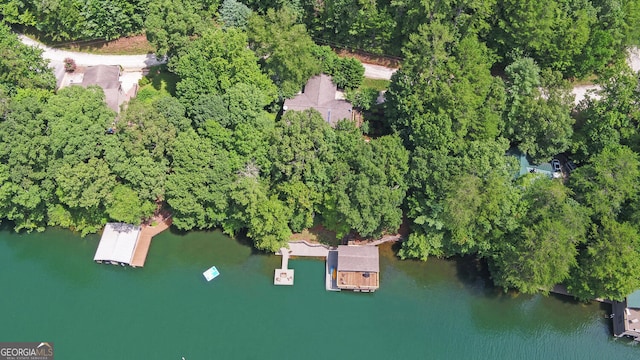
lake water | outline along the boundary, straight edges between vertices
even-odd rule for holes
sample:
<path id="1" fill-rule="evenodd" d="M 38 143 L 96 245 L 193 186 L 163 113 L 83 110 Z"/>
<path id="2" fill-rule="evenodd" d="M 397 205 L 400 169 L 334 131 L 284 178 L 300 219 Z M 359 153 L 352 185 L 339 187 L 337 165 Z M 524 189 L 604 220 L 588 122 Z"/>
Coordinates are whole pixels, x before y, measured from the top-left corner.
<path id="1" fill-rule="evenodd" d="M 610 323 L 604 317 L 611 310 L 605 305 L 576 303 L 563 298 L 506 294 L 489 286 L 486 278 L 478 274 L 468 262 L 430 260 L 426 263 L 396 260 L 389 246 L 381 248 L 381 288 L 374 294 L 326 292 L 324 288 L 324 261 L 294 258 L 288 265 L 295 270 L 295 285 L 291 287 L 272 286 L 274 269 L 280 266 L 280 257 L 255 253 L 249 247 L 215 232 L 194 232 L 184 235 L 167 232 L 154 237 L 145 268 L 137 269 L 95 264 L 92 260 L 99 236 L 80 237 L 68 231 L 52 229 L 40 234 L 18 235 L 5 229 L 0 231 L 0 341 L 48 341 L 54 343 L 56 359 L 273 359 L 636 359 L 640 358 L 640 346 L 611 336 Z M 208 284 L 201 273 L 213 265 L 217 266 L 222 275 Z"/>

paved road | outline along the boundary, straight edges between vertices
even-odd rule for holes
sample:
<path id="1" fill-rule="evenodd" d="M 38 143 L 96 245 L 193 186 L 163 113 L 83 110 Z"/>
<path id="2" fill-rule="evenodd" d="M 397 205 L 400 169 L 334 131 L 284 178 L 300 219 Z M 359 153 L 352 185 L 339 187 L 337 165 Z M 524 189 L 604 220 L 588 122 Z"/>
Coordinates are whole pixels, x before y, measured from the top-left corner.
<path id="1" fill-rule="evenodd" d="M 26 44 L 38 47 L 44 50 L 43 57 L 47 59 L 51 60 L 52 66 L 58 69 L 60 68 L 64 59 L 68 57 L 74 59 L 78 65 L 82 66 L 103 65 L 120 65 L 127 71 L 138 70 L 163 63 L 166 59 L 157 59 L 154 54 L 140 55 L 101 55 L 67 51 L 50 48 L 23 35 L 19 35 L 22 42 Z M 365 68 L 364 76 L 368 78 L 390 80 L 392 75 L 398 70 L 396 69 L 382 66 L 362 63 Z M 584 99 L 587 93 L 592 93 L 592 96 L 598 97 L 597 92 L 600 88 L 598 85 L 580 85 L 573 88 L 573 92 L 575 96 L 575 103 L 577 104 Z M 640 71 L 640 48 L 634 47 L 629 50 L 627 62 L 634 71 Z"/>
<path id="2" fill-rule="evenodd" d="M 157 59 L 155 55 L 151 54 L 143 55 L 102 55 L 68 51 L 50 48 L 21 34 L 20 33 L 19 38 L 25 44 L 44 49 L 43 58 L 51 60 L 52 64 L 63 62 L 65 58 L 70 58 L 74 59 L 77 65 L 82 66 L 109 65 L 120 65 L 126 70 L 138 70 L 163 63 L 163 60 Z"/>
<path id="3" fill-rule="evenodd" d="M 390 80 L 392 75 L 398 70 L 396 69 L 382 66 L 363 63 L 365 70 L 364 75 L 366 78 L 377 79 L 383 79 Z"/>

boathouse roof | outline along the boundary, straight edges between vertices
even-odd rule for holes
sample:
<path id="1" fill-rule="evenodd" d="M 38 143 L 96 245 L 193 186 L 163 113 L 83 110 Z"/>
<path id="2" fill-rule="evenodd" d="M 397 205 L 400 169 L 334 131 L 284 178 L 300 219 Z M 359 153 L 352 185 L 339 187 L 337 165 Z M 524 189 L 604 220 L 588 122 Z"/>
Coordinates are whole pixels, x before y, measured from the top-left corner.
<path id="1" fill-rule="evenodd" d="M 365 272 L 372 272 L 379 273 L 379 254 L 377 246 L 350 246 L 340 245 L 338 248 L 338 259 L 337 270 L 340 271 Z"/>
<path id="2" fill-rule="evenodd" d="M 121 263 L 130 264 L 138 239 L 141 230 L 140 226 L 122 223 L 107 223 L 103 232 L 101 239 L 94 257 L 94 261 L 113 261 Z"/>
<path id="3" fill-rule="evenodd" d="M 629 295 L 628 295 L 626 300 L 627 302 L 627 307 L 632 308 L 640 308 L 640 290 L 636 290 L 636 291 Z"/>

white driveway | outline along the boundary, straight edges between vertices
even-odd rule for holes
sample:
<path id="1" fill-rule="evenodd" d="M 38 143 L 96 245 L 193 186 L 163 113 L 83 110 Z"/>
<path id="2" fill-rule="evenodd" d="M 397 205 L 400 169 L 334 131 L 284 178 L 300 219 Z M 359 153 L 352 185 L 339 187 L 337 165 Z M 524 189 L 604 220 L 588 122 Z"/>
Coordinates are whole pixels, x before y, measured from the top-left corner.
<path id="1" fill-rule="evenodd" d="M 163 63 L 166 59 L 157 59 L 154 54 L 140 55 L 102 55 L 68 51 L 50 48 L 21 34 L 20 33 L 19 38 L 25 44 L 44 49 L 43 58 L 51 60 L 52 63 L 63 62 L 65 58 L 72 58 L 80 66 L 111 65 L 120 65 L 125 70 L 139 70 Z"/>
<path id="2" fill-rule="evenodd" d="M 378 65 L 374 65 L 365 63 L 362 63 L 365 69 L 364 76 L 365 78 L 376 79 L 383 79 L 390 80 L 392 75 L 398 70 L 396 69 L 382 66 Z"/>

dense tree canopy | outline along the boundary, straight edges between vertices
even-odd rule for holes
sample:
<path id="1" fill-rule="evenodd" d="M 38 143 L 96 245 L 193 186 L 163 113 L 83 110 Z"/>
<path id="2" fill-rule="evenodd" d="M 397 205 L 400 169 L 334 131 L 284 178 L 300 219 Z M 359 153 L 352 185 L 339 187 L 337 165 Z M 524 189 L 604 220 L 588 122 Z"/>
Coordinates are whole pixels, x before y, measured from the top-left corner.
<path id="1" fill-rule="evenodd" d="M 0 2 L 0 17 L 12 24 L 36 26 L 52 39 L 112 38 L 145 30 L 159 54 L 169 54 L 169 71 L 177 83 L 171 94 L 151 83 L 117 115 L 106 106 L 101 88 L 69 87 L 53 93 L 54 78 L 38 50 L 22 45 L 6 26 L 0 26 L 0 181 L 0 218 L 10 221 L 16 230 L 42 230 L 48 225 L 68 227 L 85 234 L 99 230 L 106 221 L 142 222 L 164 207 L 172 213 L 175 227 L 183 230 L 220 228 L 232 236 L 248 236 L 259 250 L 274 251 L 286 245 L 292 234 L 319 224 L 342 240 L 350 236 L 375 237 L 397 231 L 404 218 L 411 232 L 397 255 L 425 260 L 430 256 L 474 256 L 487 265 L 496 286 L 531 293 L 564 283 L 581 299 L 600 297 L 620 299 L 639 286 L 640 154 L 638 77 L 623 62 L 625 48 L 639 40 L 640 0 L 515 1 L 511 0 L 422 2 L 329 0 L 324 2 L 260 1 L 210 0 L 89 1 L 65 0 L 42 2 L 8 0 Z M 316 42 L 404 56 L 404 60 L 387 90 L 380 130 L 370 139 L 350 120 L 330 126 L 316 110 L 282 112 L 281 99 L 295 95 L 310 77 L 324 71 L 364 110 L 373 106 L 378 94 L 361 87 L 364 69 L 358 60 L 339 56 L 329 47 Z M 505 154 L 516 146 L 535 162 L 563 159 L 561 178 L 520 173 L 516 159 Z M 566 79 L 596 74 L 601 91 L 575 108 Z"/>
<path id="2" fill-rule="evenodd" d="M 279 86 L 281 95 L 286 98 L 291 97 L 297 93 L 311 76 L 320 73 L 321 67 L 313 53 L 315 45 L 311 38 L 307 33 L 304 25 L 297 23 L 296 13 L 287 6 L 277 11 L 269 9 L 265 16 L 254 15 L 249 19 L 248 30 L 250 44 L 252 48 L 264 63 L 264 69 L 271 77 L 275 84 Z"/>
<path id="3" fill-rule="evenodd" d="M 53 90 L 55 86 L 55 78 L 52 72 L 48 67 L 48 61 L 41 58 L 42 50 L 22 44 L 19 40 L 16 35 L 12 34 L 8 26 L 0 22 L 0 89 L 5 92 L 11 95 L 15 93 L 18 89 L 33 88 L 37 88 Z"/>

